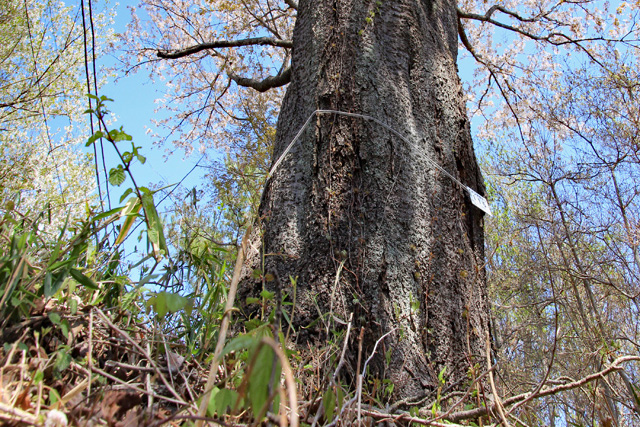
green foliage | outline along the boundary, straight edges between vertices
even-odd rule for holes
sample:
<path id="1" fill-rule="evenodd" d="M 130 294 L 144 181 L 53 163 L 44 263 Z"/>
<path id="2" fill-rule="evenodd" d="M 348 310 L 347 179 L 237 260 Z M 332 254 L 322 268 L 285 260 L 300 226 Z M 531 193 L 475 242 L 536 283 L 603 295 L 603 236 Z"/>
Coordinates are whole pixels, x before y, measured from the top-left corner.
<path id="1" fill-rule="evenodd" d="M 211 392 L 207 413 L 212 417 L 217 415 L 221 417 L 232 412 L 236 408 L 244 406 L 242 400 L 238 401 L 239 397 L 238 393 L 234 390 L 228 389 L 220 389 L 216 387 Z"/>
<path id="2" fill-rule="evenodd" d="M 157 315 L 158 320 L 162 320 L 168 313 L 175 313 L 184 310 L 187 315 L 190 315 L 193 309 L 193 299 L 188 298 L 176 293 L 171 293 L 164 291 L 153 294 L 146 302 L 147 307 L 154 309 Z"/>
<path id="3" fill-rule="evenodd" d="M 15 210 L 6 213 L 0 223 L 0 288 L 2 295 L 0 302 L 0 314 L 3 328 L 25 316 L 28 316 L 38 298 L 49 299 L 72 287 L 82 294 L 87 295 L 99 289 L 98 285 L 82 271 L 93 271 L 97 266 L 99 259 L 89 257 L 89 249 L 96 232 L 105 228 L 107 221 L 98 222 L 91 218 L 66 225 L 60 232 L 59 239 L 54 242 L 42 244 L 47 241 L 40 231 L 40 221 L 46 220 L 40 215 L 33 221 L 17 215 Z"/>

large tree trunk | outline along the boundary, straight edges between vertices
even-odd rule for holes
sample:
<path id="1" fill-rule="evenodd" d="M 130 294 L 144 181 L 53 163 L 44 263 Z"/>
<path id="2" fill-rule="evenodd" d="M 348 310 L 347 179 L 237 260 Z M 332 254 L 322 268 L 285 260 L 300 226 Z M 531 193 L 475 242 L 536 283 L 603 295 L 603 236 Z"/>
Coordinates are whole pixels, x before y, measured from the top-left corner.
<path id="1" fill-rule="evenodd" d="M 277 160 L 315 109 L 331 109 L 368 115 L 390 126 L 413 143 L 409 144 L 374 121 L 328 114 L 317 115 L 267 184 L 260 211 L 264 218 L 260 239 L 250 257 L 252 267 L 277 272 L 281 278 L 297 277 L 297 302 L 293 319 L 298 344 L 320 342 L 352 314 L 356 330 L 365 327 L 363 359 L 371 352 L 377 338 L 396 328 L 381 344 L 372 374 L 393 380 L 397 398 L 420 395 L 437 385 L 437 374 L 446 366 L 444 377 L 454 388 L 463 388 L 469 366 L 478 362 L 485 367 L 483 358 L 488 320 L 483 269 L 483 213 L 473 206 L 463 188 L 433 166 L 434 161 L 467 186 L 485 193 L 473 150 L 461 86 L 457 73 L 457 19 L 453 0 L 300 0 L 294 35 L 293 71 L 278 123 L 273 161 Z M 352 360 L 357 354 L 357 332 L 351 335 Z M 245 279 L 244 287 L 256 291 L 261 285 Z M 382 356 L 391 348 L 389 365 Z M 344 263 L 336 284 L 337 272 Z"/>

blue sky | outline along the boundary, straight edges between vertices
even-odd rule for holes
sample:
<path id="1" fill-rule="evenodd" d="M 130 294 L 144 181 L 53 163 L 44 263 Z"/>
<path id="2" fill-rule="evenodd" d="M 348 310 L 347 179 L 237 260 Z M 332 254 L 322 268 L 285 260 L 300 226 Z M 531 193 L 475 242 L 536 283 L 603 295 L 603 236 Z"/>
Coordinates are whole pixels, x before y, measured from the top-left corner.
<path id="1" fill-rule="evenodd" d="M 133 73 L 107 82 L 100 90 L 100 94 L 115 100 L 107 105 L 116 120 L 115 125 L 118 129 L 121 125 L 124 131 L 131 135 L 135 144 L 142 147 L 140 151 L 147 159 L 144 165 L 136 163 L 133 169 L 138 185 L 147 186 L 156 186 L 162 184 L 175 184 L 184 179 L 183 184 L 187 189 L 191 189 L 202 181 L 203 168 L 196 168 L 185 180 L 185 175 L 193 168 L 201 157 L 199 153 L 186 157 L 183 152 L 177 151 L 168 157 L 166 148 L 153 144 L 154 140 L 147 132 L 148 127 L 155 129 L 152 120 L 157 117 L 155 100 L 162 97 L 162 87 L 157 83 L 150 82 L 147 75 L 144 71 Z M 126 6 L 136 4 L 130 0 L 124 0 L 115 6 L 115 31 L 119 33 L 124 32 L 127 24 L 130 19 L 130 13 Z M 116 63 L 116 54 L 99 59 L 100 66 L 111 66 Z M 107 160 L 107 168 L 116 164 L 115 160 L 110 166 L 109 160 L 114 159 L 115 154 L 112 148 L 105 145 L 105 156 Z M 117 207 L 119 195 L 113 198 L 117 191 L 112 194 L 112 204 Z M 160 208 L 161 212 L 167 209 L 170 205 L 167 199 Z M 125 189 L 130 186 L 125 183 L 121 189 Z"/>

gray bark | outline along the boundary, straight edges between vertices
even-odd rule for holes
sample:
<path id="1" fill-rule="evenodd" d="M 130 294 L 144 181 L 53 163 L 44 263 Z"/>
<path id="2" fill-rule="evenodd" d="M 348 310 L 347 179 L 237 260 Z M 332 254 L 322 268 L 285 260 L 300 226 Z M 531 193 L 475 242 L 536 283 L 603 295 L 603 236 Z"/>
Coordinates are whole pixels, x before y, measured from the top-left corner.
<path id="1" fill-rule="evenodd" d="M 457 73 L 457 21 L 454 1 L 444 0 L 339 0 L 300 0 L 293 41 L 292 76 L 278 122 L 274 162 L 315 109 L 331 109 L 371 115 L 413 141 L 412 146 L 377 124 L 357 118 L 320 115 L 305 132 L 267 184 L 260 209 L 264 221 L 256 236 L 243 285 L 245 294 L 260 292 L 262 282 L 250 279 L 250 269 L 278 271 L 280 278 L 297 277 L 297 300 L 294 317 L 297 344 L 320 343 L 327 339 L 327 330 L 341 327 L 332 317 L 346 321 L 352 312 L 356 329 L 365 326 L 363 359 L 367 357 L 377 339 L 393 328 L 399 328 L 384 341 L 371 373 L 394 381 L 396 398 L 421 395 L 437 386 L 437 374 L 446 366 L 447 387 L 464 388 L 470 364 L 484 365 L 485 332 L 489 328 L 483 269 L 483 213 L 472 206 L 464 189 L 432 166 L 431 160 L 482 195 L 484 188 L 473 150 L 461 85 Z M 351 336 L 351 361 L 354 367 L 358 346 L 356 333 Z M 338 285 L 334 286 L 337 269 L 345 261 Z M 383 355 L 391 348 L 391 363 L 387 364 Z"/>

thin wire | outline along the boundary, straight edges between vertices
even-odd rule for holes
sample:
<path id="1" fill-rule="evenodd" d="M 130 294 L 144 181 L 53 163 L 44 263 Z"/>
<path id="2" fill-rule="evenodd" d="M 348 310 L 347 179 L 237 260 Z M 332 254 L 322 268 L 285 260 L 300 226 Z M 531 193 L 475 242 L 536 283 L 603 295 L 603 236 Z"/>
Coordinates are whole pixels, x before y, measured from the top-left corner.
<path id="1" fill-rule="evenodd" d="M 91 40 L 92 46 L 92 69 L 93 73 L 94 93 L 98 97 L 97 75 L 96 66 L 95 32 L 95 28 L 93 20 L 92 5 L 92 0 L 88 0 L 90 29 L 92 38 Z M 104 143 L 102 139 L 100 139 L 100 146 L 101 154 L 102 158 L 103 170 L 105 174 L 105 181 L 108 181 L 106 164 L 104 150 Z M 107 200 L 109 209 L 112 209 L 109 186 L 107 184 L 106 188 Z M 102 123 L 98 122 L 99 130 L 102 130 Z"/>
<path id="2" fill-rule="evenodd" d="M 362 114 L 352 113 L 335 110 L 330 110 L 318 109 L 311 114 L 294 138 L 271 168 L 267 177 L 267 179 L 271 178 L 273 174 L 302 134 L 313 118 L 317 114 L 332 114 L 351 117 L 359 118 L 372 121 L 388 130 L 397 136 L 412 148 L 419 149 L 417 145 L 412 142 L 390 126 L 374 117 Z M 471 189 L 456 178 L 441 166 L 434 161 L 425 156 L 425 160 L 437 169 L 443 173 L 465 190 L 469 190 Z"/>
<path id="3" fill-rule="evenodd" d="M 91 85 L 88 64 L 89 63 L 88 56 L 88 49 L 86 33 L 87 33 L 86 20 L 85 15 L 84 0 L 80 0 L 81 11 L 82 13 L 83 34 L 84 56 L 85 73 L 87 84 L 87 88 L 89 95 L 91 92 Z M 93 147 L 96 178 L 101 209 L 104 210 L 104 202 L 102 194 L 99 169 L 97 149 L 95 144 L 92 144 Z M 91 134 L 93 135 L 95 131 L 93 118 L 93 114 L 89 114 Z M 93 108 L 93 103 L 91 98 L 88 98 L 89 108 L 91 111 Z"/>

